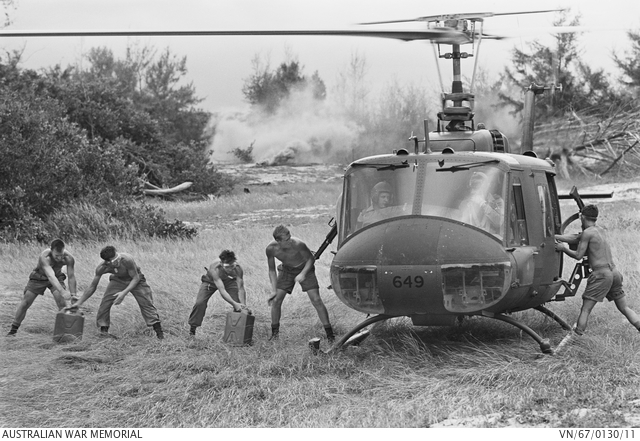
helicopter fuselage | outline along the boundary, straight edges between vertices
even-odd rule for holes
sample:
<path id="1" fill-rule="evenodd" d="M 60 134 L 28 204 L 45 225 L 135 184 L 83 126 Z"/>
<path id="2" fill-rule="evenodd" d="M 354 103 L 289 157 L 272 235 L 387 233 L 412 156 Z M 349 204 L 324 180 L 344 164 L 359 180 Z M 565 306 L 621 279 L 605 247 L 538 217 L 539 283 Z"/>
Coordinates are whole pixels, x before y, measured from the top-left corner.
<path id="1" fill-rule="evenodd" d="M 555 296 L 560 288 L 561 256 L 554 249 L 554 234 L 560 232 L 561 218 L 552 165 L 546 161 L 528 156 L 488 152 L 408 154 L 400 154 L 376 156 L 353 162 L 346 171 L 343 191 L 338 210 L 338 249 L 330 268 L 333 289 L 340 299 L 351 308 L 365 313 L 412 317 L 414 325 L 450 325 L 458 316 L 491 314 L 524 310 L 543 304 Z M 371 191 L 379 182 L 385 182 L 391 190 L 389 207 L 378 207 Z"/>

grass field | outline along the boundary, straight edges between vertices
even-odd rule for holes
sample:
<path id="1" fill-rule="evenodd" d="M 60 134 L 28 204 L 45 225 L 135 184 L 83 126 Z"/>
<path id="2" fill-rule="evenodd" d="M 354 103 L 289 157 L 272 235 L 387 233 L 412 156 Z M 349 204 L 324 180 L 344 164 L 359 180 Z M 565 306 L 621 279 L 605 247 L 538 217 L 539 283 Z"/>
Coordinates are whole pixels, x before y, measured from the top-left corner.
<path id="1" fill-rule="evenodd" d="M 16 337 L 0 339 L 0 427 L 441 427 L 638 427 L 640 419 L 640 336 L 611 304 L 597 304 L 583 340 L 558 356 L 541 356 L 536 342 L 510 325 L 484 319 L 469 319 L 460 327 L 413 328 L 407 319 L 394 319 L 376 327 L 362 346 L 331 355 L 312 356 L 307 346 L 308 339 L 325 333 L 306 295 L 297 289 L 284 301 L 280 342 L 269 342 L 270 321 L 266 298 L 270 290 L 264 249 L 276 224 L 285 223 L 314 250 L 323 241 L 339 189 L 338 182 L 314 185 L 288 184 L 251 188 L 251 192 L 204 202 L 186 204 L 160 203 L 169 216 L 199 224 L 202 230 L 194 241 L 113 241 L 119 250 L 133 254 L 150 284 L 167 336 L 161 342 L 146 328 L 132 295 L 112 310 L 112 332 L 121 338 L 107 341 L 98 338 L 94 317 L 106 283 L 106 276 L 84 310 L 86 320 L 83 339 L 73 344 L 55 344 L 52 338 L 56 305 L 48 292 L 34 303 Z M 244 269 L 249 303 L 257 318 L 252 347 L 231 347 L 221 342 L 227 305 L 214 295 L 196 340 L 188 338 L 187 320 L 204 270 L 224 247 L 235 250 Z M 630 305 L 640 313 L 639 231 L 640 209 L 637 203 L 601 203 L 601 224 L 609 229 L 617 265 L 624 275 Z M 0 244 L 0 322 L 6 334 L 41 246 Z M 346 307 L 327 289 L 330 255 L 327 251 L 316 266 L 322 294 L 337 332 L 343 334 L 366 317 Z M 98 251 L 108 243 L 70 243 L 68 248 L 76 258 L 79 290 L 86 288 L 99 261 Z M 527 311 L 513 315 L 556 344 L 566 335 L 557 324 L 536 311 Z M 580 297 L 547 306 L 573 324 L 578 316 Z M 564 263 L 568 272 L 574 265 L 569 258 Z M 565 216 L 575 211 L 566 204 Z"/>

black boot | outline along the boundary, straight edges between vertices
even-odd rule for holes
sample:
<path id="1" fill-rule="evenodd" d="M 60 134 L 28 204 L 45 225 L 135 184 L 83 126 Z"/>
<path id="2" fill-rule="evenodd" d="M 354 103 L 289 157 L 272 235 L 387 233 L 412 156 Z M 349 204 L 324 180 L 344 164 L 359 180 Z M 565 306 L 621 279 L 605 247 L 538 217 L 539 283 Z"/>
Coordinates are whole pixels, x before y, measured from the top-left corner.
<path id="1" fill-rule="evenodd" d="M 160 322 L 158 322 L 153 325 L 153 329 L 155 330 L 157 337 L 157 338 L 161 340 L 164 339 L 164 334 Z"/>
<path id="2" fill-rule="evenodd" d="M 271 324 L 272 334 L 270 338 L 269 339 L 270 341 L 275 340 L 279 340 L 279 329 L 280 325 L 278 324 Z"/>
<path id="3" fill-rule="evenodd" d="M 334 343 L 335 341 L 335 336 L 331 325 L 329 325 L 324 327 L 327 337 L 328 342 L 330 343 Z"/>
<path id="4" fill-rule="evenodd" d="M 18 325 L 12 324 L 11 328 L 7 335 L 8 336 L 15 336 L 20 325 Z"/>
<path id="5" fill-rule="evenodd" d="M 116 339 L 117 337 L 112 334 L 111 334 L 108 332 L 109 328 L 109 326 L 101 326 L 100 328 L 100 332 L 99 337 L 104 338 L 111 338 Z"/>
<path id="6" fill-rule="evenodd" d="M 189 335 L 195 337 L 197 328 L 196 326 L 191 326 L 190 328 Z"/>

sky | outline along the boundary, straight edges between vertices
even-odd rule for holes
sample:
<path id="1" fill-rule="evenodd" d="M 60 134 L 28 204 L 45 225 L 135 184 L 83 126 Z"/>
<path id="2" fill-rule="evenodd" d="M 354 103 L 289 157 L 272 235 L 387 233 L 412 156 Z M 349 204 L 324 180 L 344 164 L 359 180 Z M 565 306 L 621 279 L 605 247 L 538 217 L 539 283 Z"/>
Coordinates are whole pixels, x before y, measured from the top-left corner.
<path id="1" fill-rule="evenodd" d="M 625 33 L 627 29 L 640 30 L 640 3 L 636 0 L 541 0 L 534 2 L 464 0 L 445 2 L 404 0 L 166 0 L 15 0 L 15 8 L 9 12 L 13 22 L 7 29 L 16 30 L 106 30 L 187 29 L 243 30 L 293 29 L 350 29 L 360 22 L 401 19 L 453 12 L 505 12 L 565 8 L 582 15 L 582 26 L 610 29 L 584 34 L 579 38 L 584 59 L 594 68 L 602 67 L 617 75 L 611 60 L 612 50 L 622 55 L 631 46 Z M 339 73 L 345 71 L 352 56 L 356 53 L 367 61 L 367 79 L 373 88 L 396 80 L 426 87 L 439 85 L 431 44 L 362 37 L 254 37 L 213 37 L 153 37 L 131 38 L 122 37 L 6 38 L 0 40 L 3 49 L 24 48 L 24 67 L 37 68 L 44 66 L 78 64 L 90 47 L 107 46 L 122 55 L 127 44 L 146 44 L 161 49 L 169 47 L 174 54 L 187 57 L 188 78 L 193 81 L 197 94 L 206 100 L 200 105 L 209 111 L 246 106 L 242 91 L 243 80 L 252 74 L 252 59 L 258 56 L 276 66 L 290 53 L 298 58 L 309 76 L 316 70 L 330 88 Z M 527 49 L 527 43 L 534 38 L 544 41 L 549 37 L 547 32 L 531 32 L 526 29 L 551 26 L 554 13 L 487 18 L 484 32 L 521 35 L 502 41 L 484 41 L 480 49 L 479 66 L 495 76 L 502 71 L 513 47 Z M 450 66 L 441 62 L 445 88 L 450 84 Z M 392 29 L 423 26 L 411 23 L 386 26 Z M 470 77 L 473 61 L 463 64 L 463 74 Z"/>
<path id="2" fill-rule="evenodd" d="M 350 152 L 359 139 L 360 130 L 328 105 L 318 107 L 296 98 L 279 117 L 256 121 L 248 116 L 249 107 L 242 93 L 243 82 L 253 73 L 253 60 L 257 57 L 274 68 L 292 54 L 302 64 L 304 74 L 310 76 L 317 71 L 330 94 L 340 73 L 346 73 L 353 56 L 366 60 L 365 82 L 372 98 L 394 83 L 425 91 L 432 100 L 441 91 L 437 65 L 443 74 L 442 84 L 448 92 L 451 84 L 451 61 L 436 62 L 432 44 L 421 41 L 409 42 L 366 37 L 305 36 L 107 37 L 0 37 L 1 50 L 23 49 L 22 67 L 36 69 L 59 64 L 63 67 L 81 64 L 83 56 L 92 47 L 110 47 L 117 57 L 123 57 L 127 45 L 150 46 L 160 51 L 169 48 L 171 53 L 187 59 L 188 79 L 194 85 L 197 96 L 204 99 L 198 106 L 214 115 L 211 123 L 216 133 L 211 146 L 213 163 L 234 162 L 233 149 L 252 146 L 255 162 L 271 161 L 283 155 L 294 156 L 297 162 L 323 162 L 330 157 Z M 541 0 L 525 3 L 512 0 L 463 0 L 444 2 L 419 0 L 15 0 L 15 8 L 9 11 L 12 23 L 6 30 L 292 30 L 354 29 L 362 22 L 395 20 L 450 13 L 498 13 L 570 8 L 570 15 L 581 14 L 581 24 L 591 30 L 581 35 L 579 41 L 582 59 L 594 69 L 603 68 L 615 78 L 620 75 L 612 60 L 613 51 L 622 56 L 632 46 L 625 32 L 640 29 L 640 0 Z M 547 13 L 490 17 L 484 21 L 484 33 L 512 36 L 502 41 L 484 40 L 474 58 L 463 60 L 462 75 L 471 78 L 475 57 L 493 82 L 509 63 L 514 46 L 526 52 L 532 39 L 551 45 L 553 41 L 549 30 L 557 14 Z M 487 122 L 510 136 L 519 136 L 519 123 L 510 116 L 491 114 Z M 422 28 L 425 23 L 404 23 L 380 26 L 390 29 Z M 328 146 L 333 150 L 324 152 L 317 146 Z M 463 46 L 463 51 L 472 52 L 471 46 Z"/>

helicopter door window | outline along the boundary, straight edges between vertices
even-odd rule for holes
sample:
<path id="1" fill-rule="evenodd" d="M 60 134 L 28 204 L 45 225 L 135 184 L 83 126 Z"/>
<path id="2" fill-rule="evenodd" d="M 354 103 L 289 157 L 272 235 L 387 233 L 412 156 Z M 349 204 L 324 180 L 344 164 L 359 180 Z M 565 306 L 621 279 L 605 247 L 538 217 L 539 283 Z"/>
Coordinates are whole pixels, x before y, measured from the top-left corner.
<path id="1" fill-rule="evenodd" d="M 557 191 L 555 184 L 554 178 L 552 174 L 547 173 L 546 177 L 550 200 L 550 208 L 552 212 L 554 234 L 560 234 L 561 224 L 562 223 Z"/>
<path id="2" fill-rule="evenodd" d="M 542 185 L 537 186 L 539 200 L 541 208 L 542 216 L 543 231 L 546 237 L 554 236 L 553 219 L 551 209 L 550 195 L 546 186 Z"/>
<path id="3" fill-rule="evenodd" d="M 511 200 L 509 213 L 509 221 L 510 225 L 509 232 L 509 237 L 508 241 L 509 245 L 518 246 L 527 245 L 529 244 L 528 233 L 525 214 L 522 187 L 520 181 L 516 178 L 513 183 Z"/>

